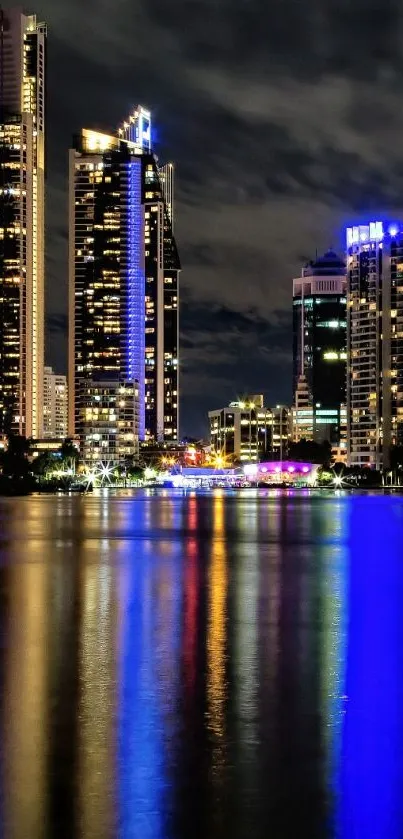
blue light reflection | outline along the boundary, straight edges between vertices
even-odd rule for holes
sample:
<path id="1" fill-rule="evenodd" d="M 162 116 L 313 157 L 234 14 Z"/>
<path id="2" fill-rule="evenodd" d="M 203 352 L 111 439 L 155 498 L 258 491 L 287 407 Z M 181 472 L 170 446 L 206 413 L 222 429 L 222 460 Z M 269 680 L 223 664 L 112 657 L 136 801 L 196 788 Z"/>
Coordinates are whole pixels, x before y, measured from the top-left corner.
<path id="1" fill-rule="evenodd" d="M 403 638 L 403 505 L 399 499 L 358 497 L 351 499 L 349 510 L 349 560 L 350 616 L 347 653 L 346 692 L 347 698 L 343 729 L 337 824 L 337 836 L 341 839 L 399 839 L 403 820 L 403 674 L 402 660 Z"/>
<path id="2" fill-rule="evenodd" d="M 183 582 L 182 543 L 173 536 L 182 526 L 181 510 L 168 495 L 158 499 L 144 497 L 125 505 L 126 526 L 132 533 L 143 530 L 150 537 L 138 541 L 122 540 L 120 548 L 120 588 L 118 700 L 118 769 L 119 839 L 157 839 L 166 837 L 173 807 L 172 799 L 173 777 L 172 755 L 179 753 L 180 732 L 175 709 L 179 703 L 181 640 L 180 630 L 183 612 Z"/>
<path id="3" fill-rule="evenodd" d="M 125 558 L 121 569 L 120 668 L 119 681 L 120 687 L 118 723 L 118 751 L 120 816 L 119 821 L 119 836 L 124 839 L 140 836 L 146 839 L 157 839 L 164 835 L 162 822 L 164 777 L 162 745 L 162 727 L 154 666 L 151 563 L 140 550 L 139 555 Z"/>

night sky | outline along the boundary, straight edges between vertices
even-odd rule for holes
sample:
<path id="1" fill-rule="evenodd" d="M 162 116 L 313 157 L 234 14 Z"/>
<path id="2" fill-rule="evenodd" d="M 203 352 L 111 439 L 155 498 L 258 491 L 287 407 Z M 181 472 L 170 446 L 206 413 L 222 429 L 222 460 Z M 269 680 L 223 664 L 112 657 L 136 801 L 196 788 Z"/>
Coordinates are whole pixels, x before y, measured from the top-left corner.
<path id="1" fill-rule="evenodd" d="M 402 4 L 394 0 L 198 0 L 41 0 L 39 7 L 27 7 L 49 23 L 48 53 L 47 358 L 60 372 L 66 368 L 67 253 L 67 152 L 72 134 L 83 126 L 114 129 L 138 102 L 152 109 L 157 152 L 162 162 L 171 158 L 177 165 L 176 233 L 182 262 L 181 293 L 182 432 L 200 434 L 206 429 L 206 412 L 246 392 L 265 392 L 269 404 L 291 400 L 291 279 L 300 273 L 302 263 L 329 246 L 342 248 L 342 226 L 360 215 L 375 217 L 389 211 L 396 217 L 403 208 L 403 99 Z"/>

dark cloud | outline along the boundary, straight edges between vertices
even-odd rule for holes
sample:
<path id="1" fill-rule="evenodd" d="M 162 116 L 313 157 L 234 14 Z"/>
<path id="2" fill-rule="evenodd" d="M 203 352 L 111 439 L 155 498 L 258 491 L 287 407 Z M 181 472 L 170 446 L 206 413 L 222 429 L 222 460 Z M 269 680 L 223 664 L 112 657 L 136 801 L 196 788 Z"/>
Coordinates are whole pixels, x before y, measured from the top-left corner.
<path id="1" fill-rule="evenodd" d="M 49 23 L 49 127 L 48 298 L 50 315 L 65 315 L 67 303 L 66 224 L 67 150 L 72 133 L 83 125 L 115 126 L 138 100 L 153 109 L 159 154 L 177 161 L 177 233 L 183 265 L 183 424 L 186 432 L 194 422 L 200 427 L 207 408 L 245 388 L 263 390 L 272 401 L 289 398 L 291 279 L 300 272 L 301 261 L 332 244 L 342 248 L 342 225 L 362 214 L 403 213 L 403 156 L 400 139 L 403 132 L 403 112 L 401 108 L 403 7 L 398 0 L 273 0 L 115 0 L 42 0 L 38 11 Z M 49 331 L 48 351 L 53 359 L 61 340 Z"/>
<path id="2" fill-rule="evenodd" d="M 187 410 L 195 432 L 200 435 L 206 432 L 207 420 L 206 407 L 200 415 L 200 409 L 203 404 L 213 409 L 248 394 L 264 393 L 267 404 L 273 405 L 278 401 L 289 403 L 290 397 L 291 361 L 289 349 L 291 321 L 290 313 L 281 311 L 272 313 L 270 321 L 263 317 L 253 308 L 241 314 L 223 306 L 211 305 L 200 306 L 189 301 L 183 307 L 181 346 L 182 385 L 187 395 L 188 403 Z M 284 375 L 282 381 L 277 380 L 279 367 Z"/>
<path id="3" fill-rule="evenodd" d="M 48 315 L 46 318 L 46 328 L 49 333 L 53 335 L 67 335 L 68 323 L 67 316 L 62 314 L 56 314 L 52 315 Z"/>

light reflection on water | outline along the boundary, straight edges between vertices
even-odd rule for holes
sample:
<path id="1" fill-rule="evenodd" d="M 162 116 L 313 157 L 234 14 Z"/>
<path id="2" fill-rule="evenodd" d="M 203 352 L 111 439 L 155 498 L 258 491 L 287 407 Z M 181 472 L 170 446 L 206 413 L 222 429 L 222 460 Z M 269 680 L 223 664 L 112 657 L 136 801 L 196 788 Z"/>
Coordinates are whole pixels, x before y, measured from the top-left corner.
<path id="1" fill-rule="evenodd" d="M 0 825 L 2 838 L 156 839 L 293 837 L 300 834 L 327 839 L 398 839 L 403 833 L 403 669 L 400 664 L 403 638 L 403 501 L 390 497 L 318 497 L 216 491 L 211 494 L 149 493 L 111 497 L 7 499 L 0 501 L 1 691 Z"/>

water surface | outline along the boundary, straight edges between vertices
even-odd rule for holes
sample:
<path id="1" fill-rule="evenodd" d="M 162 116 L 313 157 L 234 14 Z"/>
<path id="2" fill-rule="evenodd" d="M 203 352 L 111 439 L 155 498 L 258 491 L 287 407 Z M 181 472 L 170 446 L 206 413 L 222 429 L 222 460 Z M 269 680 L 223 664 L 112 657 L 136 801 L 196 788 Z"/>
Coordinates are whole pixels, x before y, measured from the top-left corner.
<path id="1" fill-rule="evenodd" d="M 240 839 L 294 839 L 298 836 L 346 839 L 400 839 L 403 835 L 403 504 L 399 498 L 362 496 L 326 498 L 251 490 L 232 494 L 219 491 L 204 495 L 161 492 L 118 496 L 46 497 L 0 500 L 0 694 L 1 732 L 0 765 L 0 839 Z"/>

